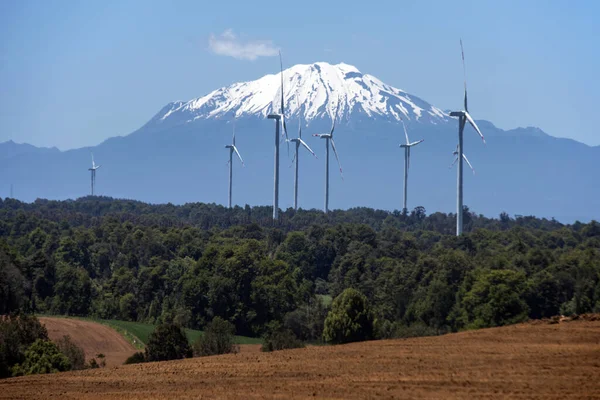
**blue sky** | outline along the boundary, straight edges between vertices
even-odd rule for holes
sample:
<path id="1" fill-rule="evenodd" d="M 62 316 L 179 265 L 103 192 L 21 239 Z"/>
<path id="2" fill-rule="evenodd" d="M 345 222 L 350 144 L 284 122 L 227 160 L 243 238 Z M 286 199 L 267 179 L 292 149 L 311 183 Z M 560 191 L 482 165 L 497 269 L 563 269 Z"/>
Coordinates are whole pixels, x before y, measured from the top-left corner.
<path id="1" fill-rule="evenodd" d="M 572 138 L 591 145 L 600 145 L 600 132 L 595 119 L 600 101 L 600 52 L 598 48 L 600 1 L 437 1 L 341 2 L 327 1 L 280 2 L 120 1 L 47 1 L 7 0 L 0 2 L 0 141 L 10 140 L 66 149 L 98 144 L 108 137 L 128 134 L 141 126 L 169 101 L 190 99 L 236 81 L 252 80 L 278 69 L 278 60 L 269 55 L 281 48 L 285 66 L 318 61 L 345 62 L 444 109 L 461 107 L 462 76 L 458 38 L 463 37 L 467 61 L 470 112 L 478 119 L 486 119 L 505 129 L 521 126 L 538 126 L 551 135 Z"/>

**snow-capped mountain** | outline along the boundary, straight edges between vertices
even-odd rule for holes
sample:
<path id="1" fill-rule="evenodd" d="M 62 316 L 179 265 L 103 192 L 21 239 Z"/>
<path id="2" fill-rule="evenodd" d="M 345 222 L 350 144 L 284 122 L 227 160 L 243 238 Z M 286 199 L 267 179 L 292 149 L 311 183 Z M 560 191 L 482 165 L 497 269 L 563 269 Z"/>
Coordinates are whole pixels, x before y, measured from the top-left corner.
<path id="1" fill-rule="evenodd" d="M 29 201 L 39 198 L 63 199 L 81 197 L 89 192 L 90 149 L 102 167 L 97 176 L 96 194 L 160 203 L 208 202 L 226 204 L 228 191 L 227 145 L 231 141 L 232 117 L 236 116 L 236 145 L 243 156 L 246 167 L 234 166 L 233 204 L 269 205 L 273 197 L 273 122 L 266 119 L 268 113 L 279 112 L 281 93 L 281 76 L 276 73 L 250 82 L 236 83 L 190 101 L 169 103 L 141 128 L 127 136 L 110 138 L 98 146 L 62 152 L 0 142 L 0 196 L 8 194 L 12 183 L 16 198 Z M 320 208 L 323 204 L 324 163 L 325 142 L 309 135 L 328 128 L 339 104 L 336 146 L 344 173 L 343 181 L 337 172 L 337 160 L 330 158 L 330 205 L 332 209 L 362 206 L 391 210 L 400 209 L 402 202 L 403 152 L 398 146 L 406 140 L 399 119 L 406 120 L 410 139 L 425 140 L 411 155 L 408 201 L 409 207 L 424 206 L 428 212 L 454 212 L 456 205 L 456 171 L 450 169 L 457 138 L 457 123 L 444 112 L 416 96 L 390 86 L 348 64 L 315 63 L 288 68 L 283 75 L 288 132 L 293 135 L 301 115 L 306 140 L 319 159 L 304 151 L 300 156 L 299 203 L 301 208 Z M 478 213 L 494 217 L 503 211 L 513 214 L 553 217 L 565 221 L 598 219 L 600 207 L 600 186 L 596 185 L 600 150 L 571 140 L 554 138 L 535 128 L 520 128 L 504 131 L 487 121 L 477 121 L 488 142 L 485 147 L 470 126 L 465 133 L 465 151 L 478 174 L 464 173 L 465 204 Z M 284 146 L 280 154 L 280 208 L 293 206 L 293 181 L 292 156 Z"/>
<path id="2" fill-rule="evenodd" d="M 361 73 L 356 67 L 343 63 L 333 65 L 322 61 L 311 64 L 299 64 L 283 71 L 284 98 L 287 118 L 300 116 L 306 121 L 323 118 L 332 118 L 338 109 L 338 119 L 349 119 L 356 116 L 377 117 L 389 120 L 404 120 L 434 123 L 445 122 L 449 119 L 444 112 L 419 98 L 384 83 L 372 75 Z M 278 73 L 265 76 L 255 81 L 237 83 L 216 90 L 204 96 L 185 102 L 179 101 L 168 104 L 152 119 L 156 123 L 173 123 L 190 122 L 200 119 L 243 117 L 252 115 L 264 117 L 273 112 L 279 112 L 281 95 L 281 75 Z"/>

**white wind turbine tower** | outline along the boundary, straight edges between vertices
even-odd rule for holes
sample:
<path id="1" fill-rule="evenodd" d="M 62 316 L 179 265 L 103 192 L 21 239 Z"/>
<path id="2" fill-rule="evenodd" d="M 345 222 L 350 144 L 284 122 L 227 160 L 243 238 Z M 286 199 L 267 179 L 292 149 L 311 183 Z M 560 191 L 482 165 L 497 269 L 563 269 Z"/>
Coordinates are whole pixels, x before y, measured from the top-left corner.
<path id="1" fill-rule="evenodd" d="M 316 154 L 312 150 L 302 139 L 302 133 L 301 128 L 302 122 L 300 118 L 299 124 L 299 128 L 298 137 L 293 139 L 288 140 L 295 143 L 295 153 L 292 162 L 293 164 L 295 161 L 295 168 L 294 191 L 294 209 L 297 210 L 298 206 L 298 184 L 299 162 L 299 149 L 300 145 L 304 146 L 311 154 L 317 158 Z"/>
<path id="2" fill-rule="evenodd" d="M 458 147 L 456 152 L 459 157 L 457 157 L 458 164 L 457 183 L 457 218 L 456 235 L 458 236 L 462 234 L 463 230 L 463 160 L 464 155 L 463 148 L 463 134 L 466 123 L 468 121 L 485 143 L 484 137 L 474 121 L 468 112 L 467 99 L 466 70 L 465 66 L 463 46 L 460 40 L 461 50 L 461 54 L 463 66 L 464 82 L 464 110 L 451 112 L 449 116 L 458 117 L 459 121 Z"/>
<path id="3" fill-rule="evenodd" d="M 341 165 L 335 146 L 333 135 L 335 127 L 335 121 L 336 121 L 339 108 L 339 101 L 338 106 L 335 114 L 332 119 L 332 127 L 329 133 L 319 134 L 313 134 L 313 136 L 318 137 L 326 140 L 326 160 L 325 183 L 325 205 L 324 212 L 327 213 L 329 209 L 328 210 L 329 196 L 329 145 L 330 141 L 340 170 L 340 173 L 343 180 L 343 174 Z"/>
<path id="4" fill-rule="evenodd" d="M 410 153 L 411 147 L 415 146 L 424 141 L 424 139 L 410 143 L 409 139 L 405 125 L 403 120 L 401 119 L 405 135 L 406 140 L 406 144 L 400 144 L 400 148 L 404 148 L 405 152 L 404 178 L 403 204 L 403 212 L 406 213 L 407 211 L 407 189 L 408 173 L 410 162 Z"/>
<path id="5" fill-rule="evenodd" d="M 240 160 L 244 167 L 244 162 L 235 144 L 235 119 L 233 122 L 233 130 L 232 145 L 227 145 L 224 147 L 229 149 L 229 162 L 228 160 L 229 168 L 229 181 L 228 202 L 228 207 L 232 209 L 232 171 L 233 153 L 235 152 Z"/>
<path id="6" fill-rule="evenodd" d="M 100 168 L 100 165 L 96 165 L 94 161 L 94 157 L 92 152 L 91 154 L 92 160 L 92 167 L 87 170 L 91 171 L 91 195 L 94 196 L 94 192 L 96 179 L 96 170 Z"/>
<path id="7" fill-rule="evenodd" d="M 282 61 L 281 56 L 281 52 L 279 52 L 281 77 L 281 96 L 280 113 L 278 114 L 273 113 L 268 115 L 268 119 L 275 119 L 275 150 L 274 173 L 274 186 L 273 209 L 273 220 L 277 220 L 279 208 L 278 209 L 279 197 L 279 144 L 280 140 L 279 135 L 280 129 L 279 124 L 281 123 L 283 130 L 283 135 L 288 139 L 287 130 L 285 120 L 284 94 Z M 289 142 L 287 142 L 288 148 L 288 157 L 289 155 Z"/>

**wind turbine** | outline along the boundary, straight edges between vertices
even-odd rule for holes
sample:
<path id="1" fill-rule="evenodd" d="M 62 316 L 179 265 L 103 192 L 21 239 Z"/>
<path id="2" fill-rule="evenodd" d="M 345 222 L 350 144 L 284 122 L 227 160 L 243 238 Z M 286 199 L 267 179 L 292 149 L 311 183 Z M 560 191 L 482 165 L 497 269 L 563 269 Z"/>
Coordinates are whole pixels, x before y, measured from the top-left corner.
<path id="1" fill-rule="evenodd" d="M 87 170 L 91 171 L 91 195 L 94 196 L 95 183 L 96 179 L 96 170 L 100 168 L 100 165 L 96 165 L 94 161 L 94 157 L 92 152 L 91 154 L 92 160 L 92 167 Z"/>
<path id="2" fill-rule="evenodd" d="M 467 95 L 466 72 L 463 47 L 462 40 L 460 40 L 464 79 L 464 110 L 451 112 L 449 116 L 458 117 L 459 121 L 458 144 L 457 152 L 458 158 L 457 189 L 457 216 L 456 235 L 458 236 L 462 234 L 463 230 L 463 161 L 464 154 L 463 149 L 463 134 L 465 126 L 467 122 L 472 126 L 479 135 L 485 144 L 485 140 L 483 135 L 470 115 L 468 111 L 467 99 Z"/>
<path id="3" fill-rule="evenodd" d="M 224 147 L 229 149 L 229 162 L 228 160 L 229 168 L 229 181 L 228 202 L 228 207 L 232 209 L 232 167 L 233 153 L 235 152 L 240 160 L 244 167 L 244 162 L 235 144 L 235 119 L 233 122 L 233 130 L 232 145 L 227 145 Z"/>
<path id="4" fill-rule="evenodd" d="M 335 121 L 337 118 L 339 107 L 339 102 L 337 107 L 336 112 L 332 120 L 332 125 L 331 129 L 329 133 L 317 134 L 312 135 L 326 140 L 326 160 L 325 183 L 325 205 L 324 212 L 327 213 L 329 209 L 328 210 L 329 196 L 329 144 L 330 142 L 339 166 L 340 173 L 343 180 L 343 173 L 340 161 L 338 156 L 333 138 L 333 135 L 335 127 Z"/>
<path id="5" fill-rule="evenodd" d="M 292 162 L 293 164 L 295 161 L 295 168 L 294 191 L 294 209 L 297 210 L 298 204 L 298 183 L 299 161 L 299 149 L 300 145 L 304 146 L 315 158 L 318 158 L 312 150 L 302 139 L 302 133 L 301 128 L 302 122 L 300 119 L 299 126 L 298 137 L 293 139 L 288 140 L 295 143 L 295 153 Z"/>
<path id="6" fill-rule="evenodd" d="M 455 157 L 454 161 L 450 166 L 449 168 L 452 168 L 453 165 L 457 163 L 458 159 L 458 153 L 459 155 L 458 148 L 458 144 L 456 150 L 452 153 Z M 465 154 L 463 153 L 462 157 L 469 166 L 474 174 L 475 174 L 475 170 L 471 163 L 469 161 Z"/>
<path id="7" fill-rule="evenodd" d="M 403 120 L 401 119 L 403 126 L 406 140 L 406 144 L 400 144 L 400 148 L 404 148 L 405 152 L 404 178 L 403 206 L 403 212 L 406 213 L 407 211 L 407 189 L 408 173 L 410 162 L 410 151 L 411 147 L 415 146 L 424 141 L 424 139 L 410 143 L 409 139 L 405 125 Z"/>
<path id="8" fill-rule="evenodd" d="M 273 220 L 277 220 L 279 208 L 278 209 L 279 197 L 279 142 L 280 122 L 283 130 L 282 136 L 283 134 L 287 140 L 288 138 L 287 130 L 285 120 L 284 93 L 283 78 L 283 71 L 281 53 L 279 51 L 281 78 L 281 96 L 280 113 L 278 114 L 273 113 L 268 115 L 268 119 L 275 119 L 275 150 L 274 173 L 274 186 L 273 209 Z M 289 141 L 287 141 L 288 151 L 288 157 L 289 155 Z"/>

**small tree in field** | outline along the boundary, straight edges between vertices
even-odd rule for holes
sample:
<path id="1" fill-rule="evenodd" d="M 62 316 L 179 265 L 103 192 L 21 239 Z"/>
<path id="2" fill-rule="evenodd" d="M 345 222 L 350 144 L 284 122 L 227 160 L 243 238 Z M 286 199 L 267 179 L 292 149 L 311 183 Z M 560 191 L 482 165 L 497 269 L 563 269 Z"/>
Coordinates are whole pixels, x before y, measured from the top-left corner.
<path id="1" fill-rule="evenodd" d="M 215 317 L 207 326 L 202 336 L 197 339 L 193 346 L 194 355 L 199 356 L 206 356 L 231 353 L 236 353 L 239 351 L 239 347 L 234 343 L 234 338 L 235 328 L 233 324 L 219 317 Z"/>
<path id="2" fill-rule="evenodd" d="M 71 366 L 71 370 L 80 370 L 85 368 L 85 355 L 83 349 L 75 344 L 72 340 L 70 336 L 66 335 L 56 341 L 56 344 L 61 353 L 62 353 L 69 359 Z"/>
<path id="3" fill-rule="evenodd" d="M 323 335 L 324 339 L 328 342 L 336 344 L 353 342 L 367 340 L 372 338 L 373 330 L 373 319 L 367 298 L 360 292 L 352 288 L 348 288 L 337 297 L 333 301 L 331 310 L 326 317 Z"/>
<path id="4" fill-rule="evenodd" d="M 157 326 L 150 336 L 146 348 L 146 359 L 149 361 L 163 361 L 190 357 L 192 353 L 186 336 L 184 331 L 180 326 L 173 324 L 162 324 Z"/>

